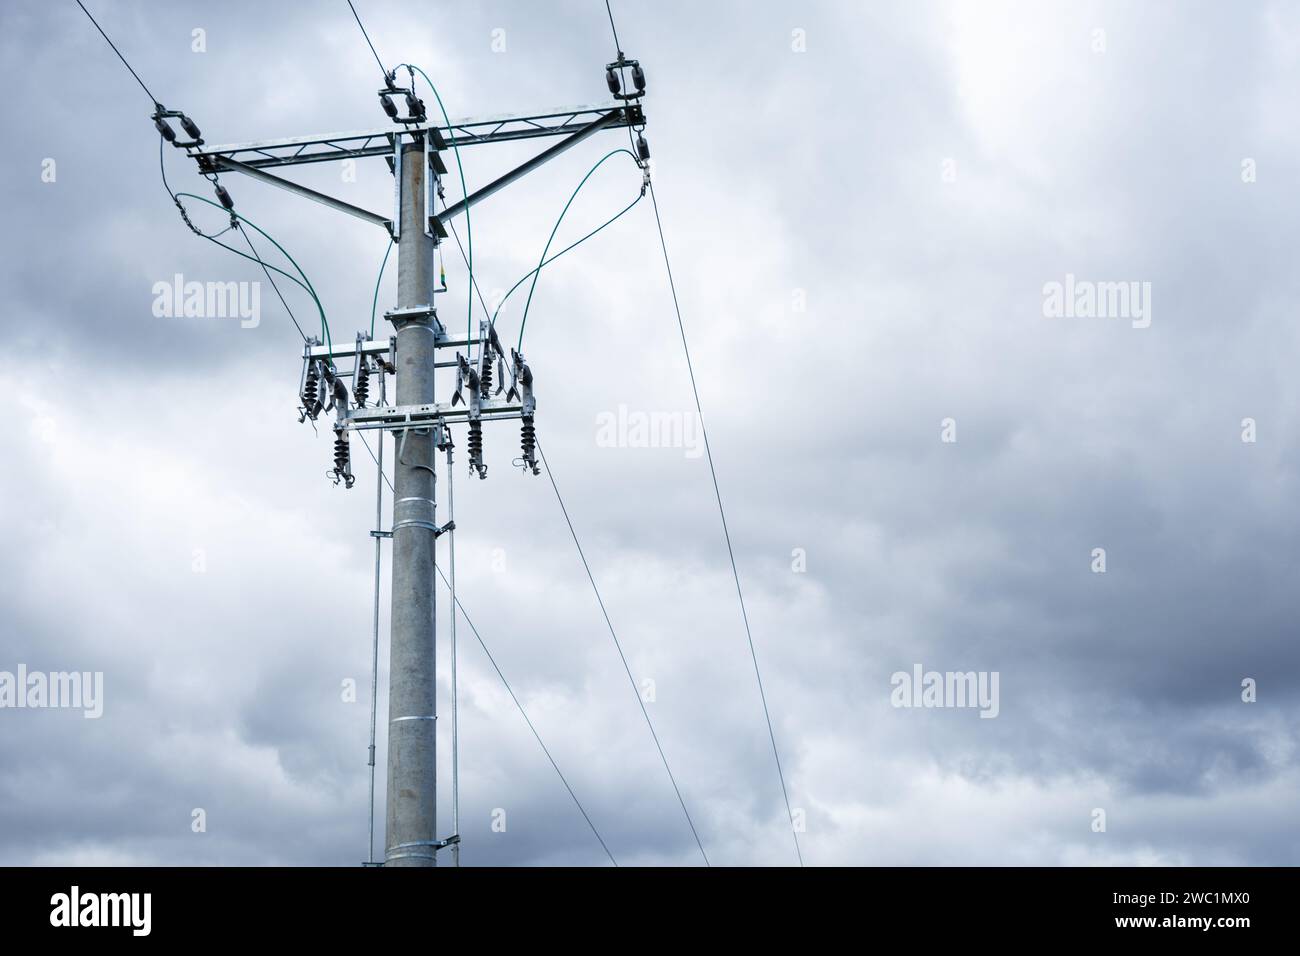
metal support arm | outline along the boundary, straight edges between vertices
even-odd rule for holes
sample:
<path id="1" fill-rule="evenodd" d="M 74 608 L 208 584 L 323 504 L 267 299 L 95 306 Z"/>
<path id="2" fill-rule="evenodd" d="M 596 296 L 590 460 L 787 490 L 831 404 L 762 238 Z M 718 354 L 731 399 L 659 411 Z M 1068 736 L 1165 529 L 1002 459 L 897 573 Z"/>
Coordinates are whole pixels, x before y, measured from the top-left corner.
<path id="1" fill-rule="evenodd" d="M 211 158 L 211 164 L 218 168 L 242 173 L 260 181 L 283 188 L 291 192 L 382 227 L 391 232 L 392 223 L 390 219 L 301 185 L 270 174 L 260 169 L 229 158 L 225 156 L 218 155 Z"/>
<path id="2" fill-rule="evenodd" d="M 524 163 L 456 203 L 448 207 L 435 218 L 444 223 L 479 202 L 603 129 L 613 126 L 620 117 L 621 111 L 615 110 L 600 117 L 566 138 L 548 148 Z"/>

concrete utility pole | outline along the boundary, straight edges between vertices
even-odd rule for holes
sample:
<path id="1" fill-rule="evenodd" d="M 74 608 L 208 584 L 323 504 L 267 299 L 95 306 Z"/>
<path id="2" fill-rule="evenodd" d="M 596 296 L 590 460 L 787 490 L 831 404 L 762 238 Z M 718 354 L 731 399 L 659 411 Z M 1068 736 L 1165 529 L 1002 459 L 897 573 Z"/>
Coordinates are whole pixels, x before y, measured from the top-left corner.
<path id="1" fill-rule="evenodd" d="M 393 502 L 390 673 L 390 715 L 388 739 L 388 785 L 385 866 L 436 866 L 436 764 L 435 547 L 437 538 L 433 428 L 397 431 Z M 425 188 L 433 188 L 422 145 L 411 143 L 402 150 L 398 282 L 398 310 L 428 309 L 430 314 L 396 320 L 396 401 L 402 407 L 434 404 L 435 330 L 432 312 L 434 277 L 434 243 L 425 220 Z"/>

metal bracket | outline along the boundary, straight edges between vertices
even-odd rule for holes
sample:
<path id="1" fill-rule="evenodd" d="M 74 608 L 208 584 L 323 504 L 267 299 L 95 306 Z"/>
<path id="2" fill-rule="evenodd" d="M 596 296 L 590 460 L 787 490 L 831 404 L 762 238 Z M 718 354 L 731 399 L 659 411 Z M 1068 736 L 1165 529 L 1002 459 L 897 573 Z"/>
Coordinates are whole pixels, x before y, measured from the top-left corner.
<path id="1" fill-rule="evenodd" d="M 384 312 L 384 319 L 395 324 L 416 321 L 427 318 L 433 320 L 437 330 L 443 329 L 441 323 L 437 318 L 436 308 L 432 304 L 427 304 L 394 309 Z"/>
<path id="2" fill-rule="evenodd" d="M 351 409 L 342 423 L 343 427 L 358 430 L 383 429 L 398 431 L 429 427 L 447 420 L 460 421 L 479 416 L 484 421 L 499 419 L 519 418 L 523 413 L 522 403 L 515 401 L 489 400 L 481 403 L 477 416 L 471 414 L 471 409 L 462 406 L 454 408 L 444 402 L 424 405 L 370 407 L 363 409 Z"/>
<path id="3" fill-rule="evenodd" d="M 434 228 L 434 204 L 433 200 L 436 190 L 438 179 L 432 168 L 430 160 L 430 137 L 426 136 L 423 140 L 423 158 L 424 162 L 421 179 L 423 186 L 424 213 L 422 226 L 425 235 L 436 240 L 436 232 Z"/>
<path id="4" fill-rule="evenodd" d="M 392 136 L 392 142 L 393 152 L 392 159 L 394 174 L 394 213 L 390 227 L 390 236 L 395 242 L 400 240 L 402 208 L 402 182 L 404 178 L 402 170 L 402 151 L 403 145 L 400 136 Z"/>

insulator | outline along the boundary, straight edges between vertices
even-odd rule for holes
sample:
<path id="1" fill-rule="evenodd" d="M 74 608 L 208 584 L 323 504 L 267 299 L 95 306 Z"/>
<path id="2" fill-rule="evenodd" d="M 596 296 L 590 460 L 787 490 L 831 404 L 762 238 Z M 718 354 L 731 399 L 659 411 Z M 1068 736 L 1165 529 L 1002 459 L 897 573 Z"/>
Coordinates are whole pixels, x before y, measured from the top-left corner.
<path id="1" fill-rule="evenodd" d="M 309 416 L 314 418 L 321 405 L 319 393 L 319 375 L 314 361 L 309 367 L 303 386 L 301 398 L 303 406 Z"/>
<path id="2" fill-rule="evenodd" d="M 482 453 L 483 445 L 481 420 L 473 419 L 469 423 L 469 432 L 467 442 L 470 470 L 471 474 L 477 473 L 480 479 L 485 479 L 487 469 L 482 460 Z"/>
<path id="3" fill-rule="evenodd" d="M 650 159 L 650 150 L 646 139 L 643 134 L 638 134 L 637 141 L 637 149 L 639 156 L 642 161 L 646 161 Z"/>
<path id="4" fill-rule="evenodd" d="M 365 405 L 368 397 L 370 368 L 367 363 L 363 361 L 359 363 L 356 372 L 353 391 L 356 404 L 360 407 Z"/>
<path id="5" fill-rule="evenodd" d="M 646 81 L 644 72 L 639 64 L 632 66 L 632 80 L 638 92 L 644 92 L 646 87 Z"/>
<path id="6" fill-rule="evenodd" d="M 176 134 L 169 124 L 160 117 L 154 119 L 155 126 L 164 139 L 170 142 L 174 142 L 176 138 Z"/>
<path id="7" fill-rule="evenodd" d="M 181 115 L 180 122 L 185 131 L 193 140 L 197 140 L 201 139 L 201 134 L 200 130 L 194 122 L 187 116 Z"/>
<path id="8" fill-rule="evenodd" d="M 425 110 L 423 102 L 412 94 L 408 93 L 405 96 L 407 107 L 410 118 L 420 118 L 424 116 Z"/>
<path id="9" fill-rule="evenodd" d="M 480 378 L 480 390 L 479 394 L 485 399 L 489 397 L 491 389 L 493 372 L 493 364 L 491 360 L 491 356 L 487 355 L 482 367 Z"/>
<path id="10" fill-rule="evenodd" d="M 221 184 L 217 183 L 214 186 L 217 197 L 223 206 L 228 210 L 233 210 L 234 206 L 234 202 L 228 191 Z"/>
<path id="11" fill-rule="evenodd" d="M 345 487 L 350 489 L 354 483 L 355 479 L 350 470 L 350 452 L 348 439 L 345 432 L 341 429 L 336 429 L 334 445 L 334 469 L 332 473 L 336 479 L 344 481 Z"/>
<path id="12" fill-rule="evenodd" d="M 396 106 L 392 101 L 390 97 L 386 95 L 380 95 L 381 105 L 385 113 L 392 119 L 396 119 L 398 115 L 398 111 Z"/>
<path id="13" fill-rule="evenodd" d="M 536 447 L 536 431 L 534 423 L 534 416 L 525 414 L 522 418 L 521 438 L 522 456 L 526 468 L 531 470 L 534 475 L 541 473 L 536 461 L 535 451 Z"/>
<path id="14" fill-rule="evenodd" d="M 336 432 L 334 444 L 334 460 L 336 471 L 341 474 L 347 471 L 349 463 L 350 454 L 348 441 L 344 433 L 340 432 Z"/>
<path id="15" fill-rule="evenodd" d="M 618 95 L 621 91 L 621 85 L 619 77 L 611 67 L 606 74 L 606 82 L 611 94 Z"/>

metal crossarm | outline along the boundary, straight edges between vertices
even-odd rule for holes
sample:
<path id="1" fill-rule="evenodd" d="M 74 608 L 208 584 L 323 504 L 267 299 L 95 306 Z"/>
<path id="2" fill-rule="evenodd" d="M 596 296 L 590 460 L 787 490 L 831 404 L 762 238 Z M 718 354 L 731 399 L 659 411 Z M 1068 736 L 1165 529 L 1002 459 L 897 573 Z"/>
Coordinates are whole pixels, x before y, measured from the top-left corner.
<path id="1" fill-rule="evenodd" d="M 401 129 L 390 126 L 385 128 L 190 148 L 189 155 L 203 164 L 232 159 L 248 167 L 259 168 L 315 163 L 370 156 L 393 156 L 395 137 L 407 137 L 427 133 L 433 137 L 435 148 L 446 149 L 453 138 L 457 146 L 465 146 L 573 134 L 603 118 L 607 127 L 635 126 L 645 122 L 640 105 L 608 103 L 602 105 L 580 106 L 541 114 L 505 115 L 454 121 L 450 126 L 432 123 L 413 124 Z"/>
<path id="2" fill-rule="evenodd" d="M 361 430 L 380 429 L 401 430 L 408 427 L 426 428 L 433 424 L 469 419 L 471 412 L 466 406 L 453 406 L 447 403 L 433 403 L 424 405 L 405 405 L 355 409 L 350 410 L 341 420 L 342 427 Z M 523 405 L 516 401 L 499 401 L 486 400 L 481 403 L 479 415 L 482 421 L 517 418 L 523 413 Z"/>

